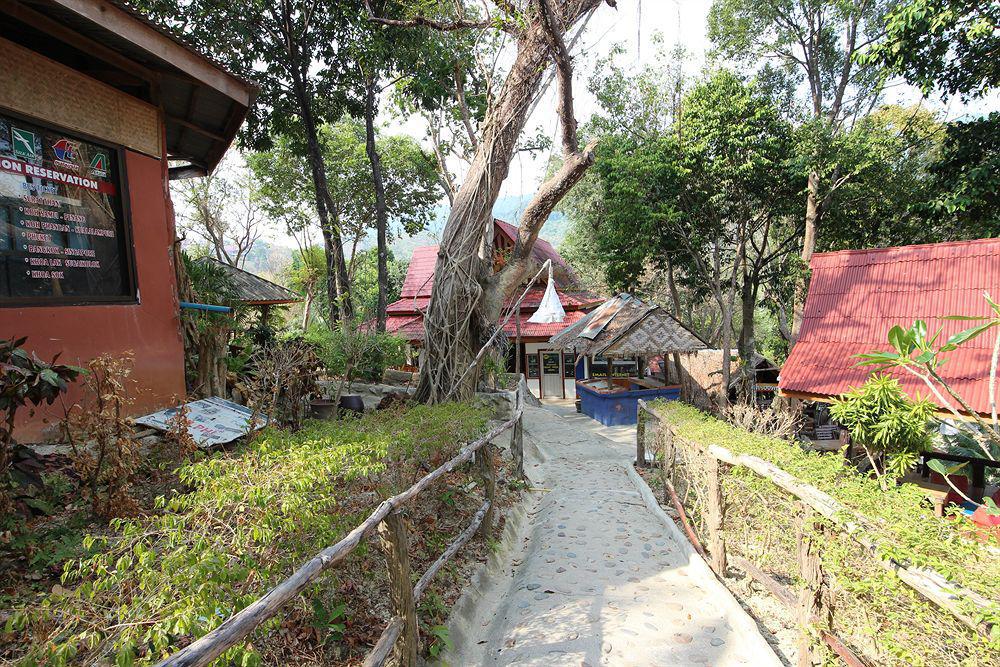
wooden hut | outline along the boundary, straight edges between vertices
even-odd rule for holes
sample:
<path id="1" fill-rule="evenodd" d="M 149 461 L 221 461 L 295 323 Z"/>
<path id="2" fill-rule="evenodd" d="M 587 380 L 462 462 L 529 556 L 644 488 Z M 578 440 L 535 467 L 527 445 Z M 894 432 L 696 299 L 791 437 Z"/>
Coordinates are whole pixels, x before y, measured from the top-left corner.
<path id="1" fill-rule="evenodd" d="M 680 385 L 668 385 L 656 378 L 645 376 L 646 360 L 659 355 L 693 352 L 707 347 L 706 343 L 660 306 L 646 303 L 628 294 L 620 294 L 610 299 L 583 318 L 550 339 L 551 346 L 572 350 L 584 370 L 583 377 L 576 382 L 576 389 L 581 411 L 606 425 L 636 423 L 637 399 L 680 398 Z"/>

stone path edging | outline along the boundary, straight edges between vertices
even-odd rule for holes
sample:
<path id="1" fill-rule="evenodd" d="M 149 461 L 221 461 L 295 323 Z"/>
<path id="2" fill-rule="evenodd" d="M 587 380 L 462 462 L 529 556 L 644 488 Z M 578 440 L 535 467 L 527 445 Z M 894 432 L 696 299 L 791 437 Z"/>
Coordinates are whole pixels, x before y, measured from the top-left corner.
<path id="1" fill-rule="evenodd" d="M 687 537 L 677 525 L 675 521 L 669 517 L 656 500 L 651 488 L 632 466 L 628 466 L 626 472 L 636 487 L 650 512 L 659 518 L 680 548 L 688 557 L 690 566 L 702 571 L 705 578 L 713 580 L 719 589 L 721 601 L 732 613 L 731 621 L 741 626 L 741 630 L 752 633 L 760 633 L 756 623 L 724 584 L 718 580 L 714 572 L 708 564 L 697 552 Z M 779 660 L 775 654 L 775 661 Z"/>

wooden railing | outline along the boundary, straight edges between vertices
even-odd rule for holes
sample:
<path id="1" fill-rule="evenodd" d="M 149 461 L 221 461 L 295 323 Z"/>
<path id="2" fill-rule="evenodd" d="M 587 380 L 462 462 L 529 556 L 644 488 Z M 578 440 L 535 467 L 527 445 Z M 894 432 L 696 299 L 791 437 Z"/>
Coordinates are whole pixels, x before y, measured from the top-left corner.
<path id="1" fill-rule="evenodd" d="M 523 475 L 523 414 L 525 383 L 522 375 L 518 385 L 512 417 L 479 439 L 463 447 L 457 455 L 406 490 L 385 500 L 362 522 L 337 543 L 325 549 L 297 569 L 293 574 L 213 630 L 159 663 L 158 667 L 203 667 L 242 641 L 260 625 L 277 614 L 326 571 L 339 565 L 367 538 L 376 532 L 385 553 L 394 615 L 363 663 L 367 667 L 382 666 L 392 654 L 397 664 L 411 667 L 417 664 L 418 631 L 415 607 L 434 576 L 475 534 L 488 535 L 492 527 L 496 485 L 494 454 L 490 442 L 506 431 L 512 431 L 511 451 L 518 475 Z M 473 458 L 484 485 L 486 499 L 469 524 L 444 551 L 412 588 L 408 550 L 409 536 L 399 511 L 446 475 Z"/>
<path id="2" fill-rule="evenodd" d="M 775 579 L 745 558 L 727 558 L 724 498 L 721 480 L 726 466 L 740 466 L 771 482 L 798 501 L 805 524 L 812 513 L 816 513 L 859 545 L 884 568 L 892 572 L 909 587 L 981 636 L 989 637 L 993 626 L 975 612 L 990 608 L 993 603 L 978 593 L 951 581 L 934 570 L 911 565 L 892 558 L 882 558 L 877 555 L 887 551 L 865 519 L 820 489 L 808 484 L 759 457 L 737 454 L 718 444 L 706 445 L 681 438 L 641 399 L 638 404 L 637 435 L 637 465 L 644 461 L 647 429 L 661 437 L 662 447 L 660 465 L 666 500 L 675 507 L 696 550 L 707 559 L 718 576 L 724 577 L 729 560 L 763 585 L 781 601 L 796 607 L 801 625 L 806 632 L 815 619 L 833 610 L 823 608 L 823 597 L 820 593 L 823 577 L 818 551 L 823 546 L 807 535 L 810 531 L 800 528 L 798 536 L 799 576 L 806 586 L 797 597 Z M 703 548 L 673 487 L 673 478 L 680 447 L 684 447 L 686 455 L 700 457 L 707 475 L 705 525 L 708 535 L 708 556 Z M 827 635 L 822 638 L 850 664 L 857 659 L 841 646 L 834 646 L 839 640 Z M 817 524 L 813 527 L 821 531 L 823 527 Z"/>

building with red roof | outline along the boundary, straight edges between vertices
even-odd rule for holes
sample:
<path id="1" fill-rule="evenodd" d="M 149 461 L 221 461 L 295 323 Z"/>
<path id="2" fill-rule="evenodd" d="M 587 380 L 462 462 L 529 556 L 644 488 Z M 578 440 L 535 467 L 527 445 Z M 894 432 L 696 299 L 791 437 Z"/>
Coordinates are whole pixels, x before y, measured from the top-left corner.
<path id="1" fill-rule="evenodd" d="M 812 275 L 799 337 L 781 371 L 779 383 L 782 394 L 798 398 L 827 400 L 865 382 L 872 369 L 858 366 L 857 354 L 890 350 L 886 334 L 895 324 L 908 329 L 916 319 L 926 321 L 930 333 L 941 331 L 941 341 L 970 326 L 971 322 L 943 319 L 949 315 L 982 316 L 992 315 L 983 292 L 1000 297 L 1000 238 L 970 241 L 815 254 L 811 263 Z M 948 354 L 939 374 L 979 413 L 989 414 L 988 383 L 994 333 L 972 339 Z M 891 371 L 908 395 L 936 399 L 921 380 L 900 369 Z"/>
<path id="2" fill-rule="evenodd" d="M 564 321 L 556 323 L 534 323 L 528 321 L 539 307 L 545 288 L 545 280 L 539 280 L 522 302 L 519 313 L 504 324 L 504 332 L 511 341 L 516 340 L 520 326 L 520 369 L 527 374 L 529 387 L 538 395 L 544 395 L 543 374 L 552 374 L 557 358 L 561 377 L 559 397 L 573 397 L 577 371 L 573 353 L 552 349 L 548 342 L 551 337 L 582 318 L 604 299 L 577 287 L 576 277 L 571 268 L 549 242 L 538 238 L 532 251 L 533 258 L 539 263 L 552 259 L 558 295 L 566 314 Z M 400 299 L 387 307 L 386 330 L 405 339 L 415 348 L 421 348 L 424 338 L 423 317 L 430 300 L 438 251 L 438 245 L 419 247 L 414 250 L 402 288 Z M 495 268 L 502 268 L 506 254 L 514 247 L 518 228 L 503 221 L 494 220 Z M 517 365 L 513 350 L 508 363 L 512 372 Z M 550 378 L 548 395 L 552 395 L 555 386 Z M 511 304 L 522 295 L 520 291 L 511 300 Z"/>

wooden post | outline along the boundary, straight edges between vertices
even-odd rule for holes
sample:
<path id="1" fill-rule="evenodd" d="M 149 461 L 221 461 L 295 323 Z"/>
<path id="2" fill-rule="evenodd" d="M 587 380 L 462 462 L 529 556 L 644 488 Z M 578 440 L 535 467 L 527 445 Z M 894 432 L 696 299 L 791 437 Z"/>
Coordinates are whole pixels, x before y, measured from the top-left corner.
<path id="1" fill-rule="evenodd" d="M 799 595 L 797 621 L 800 627 L 798 662 L 798 667 L 812 667 L 823 664 L 815 624 L 824 622 L 824 601 L 822 560 L 819 552 L 822 539 L 823 525 L 815 520 L 815 513 L 801 502 L 796 502 L 797 509 L 798 557 L 801 578 L 804 582 L 804 586 Z"/>
<path id="2" fill-rule="evenodd" d="M 664 505 L 670 504 L 669 487 L 672 482 L 673 471 L 675 462 L 675 452 L 673 438 L 673 433 L 669 425 L 657 423 L 657 433 L 662 436 L 663 441 L 661 471 L 664 489 Z"/>
<path id="3" fill-rule="evenodd" d="M 393 652 L 394 658 L 393 663 L 405 667 L 416 667 L 417 661 L 418 631 L 408 552 L 408 535 L 402 518 L 399 512 L 390 512 L 379 526 L 378 534 L 385 553 L 390 583 L 390 593 L 395 614 L 403 619 L 403 630 Z"/>
<path id="4" fill-rule="evenodd" d="M 515 464 L 515 471 L 516 475 L 519 480 L 524 478 L 523 431 L 523 392 L 528 390 L 522 376 L 519 380 L 515 401 L 515 409 L 514 414 L 519 416 L 514 426 L 511 430 L 511 454 Z"/>
<path id="5" fill-rule="evenodd" d="M 708 476 L 707 525 L 709 532 L 709 545 L 713 569 L 719 577 L 725 577 L 727 562 L 724 534 L 724 502 L 721 485 L 721 465 L 719 460 L 711 454 L 706 452 L 706 467 Z"/>
<path id="6" fill-rule="evenodd" d="M 645 440 L 645 425 L 646 419 L 644 403 L 640 400 L 637 407 L 636 453 L 636 467 L 646 467 Z"/>
<path id="7" fill-rule="evenodd" d="M 486 538 L 491 534 L 496 493 L 496 478 L 492 443 L 487 443 L 476 452 L 476 463 L 480 476 L 483 481 L 486 499 L 490 504 L 477 532 L 481 537 Z"/>

